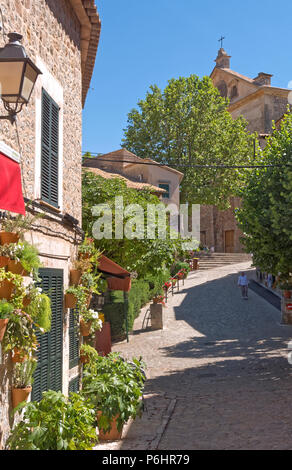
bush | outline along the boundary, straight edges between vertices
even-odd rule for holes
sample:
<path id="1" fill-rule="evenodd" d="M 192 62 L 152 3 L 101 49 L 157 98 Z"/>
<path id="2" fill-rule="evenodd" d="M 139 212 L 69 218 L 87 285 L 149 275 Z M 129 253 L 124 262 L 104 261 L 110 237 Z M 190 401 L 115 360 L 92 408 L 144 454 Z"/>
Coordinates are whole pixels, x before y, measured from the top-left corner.
<path id="1" fill-rule="evenodd" d="M 180 261 L 178 261 L 172 266 L 171 271 L 171 276 L 175 276 L 181 269 L 185 269 L 187 272 L 188 274 L 190 271 L 190 267 L 188 263 Z"/>

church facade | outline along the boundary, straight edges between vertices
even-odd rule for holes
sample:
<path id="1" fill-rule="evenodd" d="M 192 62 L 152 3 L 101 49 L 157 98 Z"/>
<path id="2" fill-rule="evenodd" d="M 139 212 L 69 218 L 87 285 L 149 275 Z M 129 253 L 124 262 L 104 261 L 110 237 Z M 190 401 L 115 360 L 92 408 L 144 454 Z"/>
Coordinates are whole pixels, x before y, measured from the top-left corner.
<path id="1" fill-rule="evenodd" d="M 254 78 L 250 78 L 240 74 L 230 69 L 230 57 L 223 48 L 221 48 L 215 61 L 216 64 L 210 76 L 215 87 L 217 87 L 221 95 L 229 99 L 230 101 L 228 110 L 235 119 L 242 115 L 248 122 L 248 132 L 257 132 L 261 146 L 265 147 L 266 139 L 272 133 L 273 121 L 278 122 L 287 110 L 288 100 L 288 96 L 291 90 L 272 86 L 271 81 L 272 75 L 261 72 Z M 234 215 L 234 210 L 240 206 L 240 198 L 231 198 L 231 208 L 225 211 L 220 211 L 214 206 L 201 206 L 201 244 L 208 246 L 214 246 L 216 252 L 243 252 L 243 248 L 240 242 L 241 232 L 238 228 L 236 222 Z"/>

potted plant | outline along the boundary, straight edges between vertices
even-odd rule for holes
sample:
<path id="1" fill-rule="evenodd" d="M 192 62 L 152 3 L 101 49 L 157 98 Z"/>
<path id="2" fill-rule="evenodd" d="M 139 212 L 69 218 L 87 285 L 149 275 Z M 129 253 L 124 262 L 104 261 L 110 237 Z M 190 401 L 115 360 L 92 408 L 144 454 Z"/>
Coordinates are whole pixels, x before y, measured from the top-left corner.
<path id="1" fill-rule="evenodd" d="M 22 305 L 23 298 L 25 295 L 25 289 L 23 285 L 23 280 L 22 276 L 10 272 L 6 272 L 4 268 L 0 268 L 0 299 L 10 300 L 16 308 L 20 308 Z"/>
<path id="2" fill-rule="evenodd" d="M 44 330 L 36 325 L 28 314 L 19 309 L 16 309 L 11 313 L 4 338 L 4 352 L 12 351 L 12 361 L 15 363 L 20 362 L 24 362 L 25 359 L 32 356 L 37 350 L 38 343 L 36 336 L 36 330 L 43 334 Z"/>
<path id="3" fill-rule="evenodd" d="M 157 304 L 161 303 L 161 304 L 165 305 L 165 301 L 164 303 L 165 298 L 164 295 L 158 295 L 158 294 L 154 297 L 153 298 L 153 303 Z"/>
<path id="4" fill-rule="evenodd" d="M 46 332 L 50 331 L 52 314 L 51 307 L 51 301 L 49 297 L 43 292 L 41 288 L 36 286 L 34 281 L 26 287 L 26 294 L 23 300 L 23 310 L 32 318 L 34 322 Z"/>
<path id="5" fill-rule="evenodd" d="M 8 245 L 1 245 L 0 248 L 0 268 L 4 268 L 8 265 L 9 257 L 9 250 L 7 249 Z"/>
<path id="6" fill-rule="evenodd" d="M 14 409 L 21 403 L 27 401 L 32 389 L 33 377 L 37 364 L 36 359 L 30 359 L 22 363 L 15 364 L 13 371 L 13 375 L 12 379 L 13 383 L 12 390 L 12 405 Z"/>
<path id="7" fill-rule="evenodd" d="M 97 312 L 92 309 L 83 309 L 80 313 L 80 331 L 82 336 L 88 336 L 96 331 L 100 331 L 102 328 L 103 323 L 98 312 Z"/>
<path id="8" fill-rule="evenodd" d="M 111 440 L 120 439 L 124 423 L 130 418 L 134 418 L 142 412 L 142 397 L 145 378 L 145 374 L 143 370 L 144 365 L 142 360 L 133 359 L 131 363 L 127 362 L 116 353 L 110 353 L 107 357 L 97 356 L 93 362 L 85 365 L 82 386 L 82 394 L 89 399 L 96 408 L 99 432 L 99 438 L 102 440 Z"/>
<path id="9" fill-rule="evenodd" d="M 170 281 L 166 281 L 163 286 L 163 289 L 166 291 L 168 291 L 171 286 L 172 285 Z"/>
<path id="10" fill-rule="evenodd" d="M 80 259 L 89 259 L 93 256 L 96 251 L 94 244 L 94 240 L 91 238 L 85 237 L 85 239 L 81 245 L 79 245 L 78 250 L 78 254 Z"/>
<path id="11" fill-rule="evenodd" d="M 83 307 L 81 306 L 87 305 L 88 295 L 89 295 L 88 291 L 85 287 L 78 285 L 80 286 L 74 287 L 70 287 L 66 290 L 65 297 L 65 308 L 77 308 L 79 309 Z"/>
<path id="12" fill-rule="evenodd" d="M 291 298 L 292 288 L 292 281 L 289 275 L 287 277 L 283 276 L 279 276 L 278 283 L 277 281 L 278 288 L 282 290 L 284 298 L 289 299 Z"/>
<path id="13" fill-rule="evenodd" d="M 10 303 L 5 300 L 1 300 L 0 303 L 0 342 L 2 342 L 7 326 L 10 316 L 14 310 L 14 306 Z"/>
<path id="14" fill-rule="evenodd" d="M 38 254 L 38 250 L 32 245 L 24 241 L 25 242 L 12 243 L 7 246 L 7 251 L 9 258 L 7 266 L 8 270 L 15 274 L 19 274 L 25 276 L 29 275 L 31 273 L 37 273 L 39 268 L 41 267 L 41 263 Z"/>
<path id="15" fill-rule="evenodd" d="M 97 436 L 95 426 L 96 418 L 96 414 L 92 404 L 82 395 L 78 393 L 71 393 L 69 397 L 65 397 L 61 392 L 56 392 L 51 390 L 43 393 L 42 399 L 38 402 L 34 401 L 20 404 L 15 411 L 24 411 L 22 420 L 15 425 L 7 441 L 6 446 L 7 450 L 91 450 L 97 442 Z"/>
<path id="16" fill-rule="evenodd" d="M 82 344 L 80 348 L 80 359 L 81 363 L 85 364 L 86 363 L 94 362 L 98 356 L 98 352 L 91 346 L 87 344 Z"/>
<path id="17" fill-rule="evenodd" d="M 0 241 L 1 245 L 9 243 L 17 243 L 23 235 L 23 233 L 30 229 L 33 222 L 36 218 L 35 216 L 26 216 L 18 215 L 15 217 L 9 217 L 5 219 L 1 220 L 1 224 Z"/>

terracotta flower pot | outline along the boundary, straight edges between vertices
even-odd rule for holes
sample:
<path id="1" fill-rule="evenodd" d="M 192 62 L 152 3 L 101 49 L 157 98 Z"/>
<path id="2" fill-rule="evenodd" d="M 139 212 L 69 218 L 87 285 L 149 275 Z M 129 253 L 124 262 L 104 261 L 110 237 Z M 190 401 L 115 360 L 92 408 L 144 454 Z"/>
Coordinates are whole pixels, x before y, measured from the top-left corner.
<path id="1" fill-rule="evenodd" d="M 284 290 L 283 293 L 284 298 L 289 299 L 291 298 L 291 291 L 289 290 Z"/>
<path id="2" fill-rule="evenodd" d="M 65 296 L 65 308 L 75 308 L 77 303 L 77 298 L 74 294 L 66 293 Z"/>
<path id="3" fill-rule="evenodd" d="M 119 430 L 118 432 L 117 425 L 117 420 L 119 415 L 118 415 L 113 418 L 113 419 L 111 423 L 111 427 L 110 431 L 106 432 L 102 431 L 104 430 L 99 430 L 99 439 L 102 441 L 109 441 L 120 440 L 122 436 L 123 427 L 120 432 Z M 97 413 L 97 420 L 98 422 L 102 414 L 99 410 Z"/>
<path id="4" fill-rule="evenodd" d="M 27 276 L 28 274 L 28 273 L 23 267 L 21 263 L 14 260 L 9 259 L 7 266 L 8 271 L 13 272 L 11 273 L 18 274 L 23 276 Z"/>
<path id="5" fill-rule="evenodd" d="M 75 287 L 79 285 L 82 274 L 82 271 L 80 270 L 70 270 L 70 285 L 75 286 Z"/>
<path id="6" fill-rule="evenodd" d="M 158 304 L 158 303 L 162 303 L 164 300 L 164 298 L 160 297 L 154 297 L 153 299 L 153 303 Z"/>
<path id="7" fill-rule="evenodd" d="M 90 306 L 91 301 L 92 297 L 92 295 L 91 293 L 88 297 L 87 302 L 87 308 L 91 307 Z"/>
<path id="8" fill-rule="evenodd" d="M 27 295 L 26 295 L 23 300 L 23 306 L 26 307 L 31 303 L 31 300 L 29 296 Z"/>
<path id="9" fill-rule="evenodd" d="M 0 256 L 0 268 L 6 267 L 8 263 L 9 259 L 9 257 L 4 256 Z"/>
<path id="10" fill-rule="evenodd" d="M 85 364 L 89 362 L 89 359 L 87 355 L 85 354 L 80 354 L 80 362 L 83 364 Z"/>
<path id="11" fill-rule="evenodd" d="M 80 259 L 89 259 L 91 255 L 88 253 L 80 253 L 79 256 Z"/>
<path id="12" fill-rule="evenodd" d="M 84 322 L 81 318 L 80 323 L 80 331 L 81 335 L 85 337 L 90 335 L 90 330 L 92 322 L 91 321 L 87 322 Z"/>
<path id="13" fill-rule="evenodd" d="M 16 243 L 18 242 L 20 237 L 19 236 L 18 234 L 11 232 L 0 232 L 0 241 L 1 245 L 3 245 L 11 243 Z"/>
<path id="14" fill-rule="evenodd" d="M 0 282 L 0 299 L 4 299 L 9 300 L 11 299 L 14 287 L 14 286 L 13 282 L 9 281 L 6 279 L 4 279 L 4 280 Z"/>
<path id="15" fill-rule="evenodd" d="M 12 362 L 15 363 L 22 363 L 26 360 L 27 356 L 20 350 L 16 348 L 14 348 L 12 358 Z"/>
<path id="16" fill-rule="evenodd" d="M 0 342 L 2 341 L 5 333 L 6 329 L 9 319 L 0 319 Z"/>
<path id="17" fill-rule="evenodd" d="M 27 400 L 31 392 L 32 388 L 33 387 L 29 386 L 25 388 L 12 388 L 12 405 L 14 409 L 18 404 L 19 404 L 24 401 L 28 401 Z"/>

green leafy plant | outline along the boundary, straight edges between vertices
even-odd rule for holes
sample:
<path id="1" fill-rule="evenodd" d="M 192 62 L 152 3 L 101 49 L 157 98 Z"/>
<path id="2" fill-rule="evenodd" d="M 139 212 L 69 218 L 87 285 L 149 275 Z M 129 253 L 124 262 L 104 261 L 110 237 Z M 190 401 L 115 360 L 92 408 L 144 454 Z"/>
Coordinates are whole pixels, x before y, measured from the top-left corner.
<path id="1" fill-rule="evenodd" d="M 48 295 L 44 294 L 41 288 L 36 286 L 34 282 L 28 286 L 26 290 L 26 294 L 30 300 L 30 304 L 22 308 L 26 313 L 30 315 L 34 322 L 38 324 L 45 332 L 49 331 L 51 327 L 51 319 L 52 315 L 51 306 L 51 301 Z"/>
<path id="2" fill-rule="evenodd" d="M 66 294 L 70 294 L 74 295 L 77 299 L 76 309 L 77 309 L 80 315 L 87 310 L 87 303 L 88 297 L 90 293 L 88 289 L 85 287 L 81 285 L 77 286 L 73 286 L 69 287 L 66 291 Z"/>
<path id="3" fill-rule="evenodd" d="M 0 301 L 0 319 L 5 319 L 10 318 L 10 316 L 14 310 L 14 306 L 10 303 L 8 302 L 4 299 L 3 299 L 1 300 Z"/>
<path id="4" fill-rule="evenodd" d="M 42 265 L 39 258 L 38 254 L 38 250 L 32 245 L 25 241 L 21 242 L 8 244 L 6 250 L 6 256 L 9 256 L 10 259 L 20 262 L 24 269 L 29 273 L 33 272 L 37 272 Z"/>
<path id="5" fill-rule="evenodd" d="M 12 379 L 13 387 L 18 389 L 25 388 L 32 385 L 33 383 L 33 375 L 37 366 L 37 360 L 32 358 L 32 359 L 27 360 L 22 363 L 17 363 L 14 365 Z"/>
<path id="6" fill-rule="evenodd" d="M 16 409 L 17 411 L 24 410 L 23 420 L 16 425 L 12 431 L 7 441 L 6 448 L 10 450 L 91 450 L 97 441 L 97 437 L 95 427 L 96 414 L 94 408 L 83 395 L 76 393 L 72 393 L 69 398 L 64 396 L 61 392 L 49 391 L 43 393 L 43 399 L 39 402 L 32 402 L 20 405 Z"/>
<path id="7" fill-rule="evenodd" d="M 26 216 L 18 215 L 14 217 L 8 217 L 4 219 L 1 220 L 1 230 L 3 231 L 16 233 L 20 235 L 22 237 L 23 234 L 27 231 L 31 229 L 33 223 L 43 215 L 35 215 L 27 214 Z"/>
<path id="8" fill-rule="evenodd" d="M 130 418 L 134 418 L 141 413 L 142 405 L 142 399 L 145 377 L 143 370 L 144 365 L 141 359 L 139 360 L 133 358 L 132 363 L 126 361 L 116 353 L 112 353 L 105 357 L 98 356 L 94 362 L 85 365 L 82 386 L 82 393 L 90 399 L 96 410 L 101 412 L 101 416 L 99 420 L 99 428 L 106 432 L 111 429 L 111 421 L 117 416 L 117 425 L 119 431 L 125 422 Z"/>
<path id="9" fill-rule="evenodd" d="M 20 275 L 12 273 L 8 271 L 6 273 L 5 268 L 0 268 L 0 282 L 5 281 L 5 280 L 9 282 L 13 283 L 13 292 L 11 300 L 10 298 L 10 303 L 17 309 L 22 308 L 23 300 L 23 299 L 25 295 L 25 288 L 23 284 L 23 277 Z"/>
<path id="10" fill-rule="evenodd" d="M 82 344 L 80 348 L 80 356 L 85 356 L 90 364 L 94 364 L 94 363 L 97 359 L 99 355 L 97 351 L 93 347 L 88 344 Z"/>
<path id="11" fill-rule="evenodd" d="M 4 339 L 4 352 L 15 349 L 21 350 L 24 355 L 32 356 L 37 350 L 38 343 L 36 335 L 36 331 L 43 333 L 44 331 L 35 324 L 30 316 L 26 313 L 19 309 L 15 309 L 10 316 L 6 332 Z"/>
<path id="12" fill-rule="evenodd" d="M 102 274 L 95 274 L 88 272 L 84 272 L 81 277 L 81 284 L 91 292 L 96 294 L 99 295 L 100 293 L 98 289 L 98 282 L 101 275 Z"/>
<path id="13" fill-rule="evenodd" d="M 94 240 L 91 238 L 85 237 L 85 239 L 81 245 L 79 245 L 78 250 L 78 254 L 84 255 L 89 255 L 89 257 L 93 256 L 96 250 L 94 244 Z"/>

